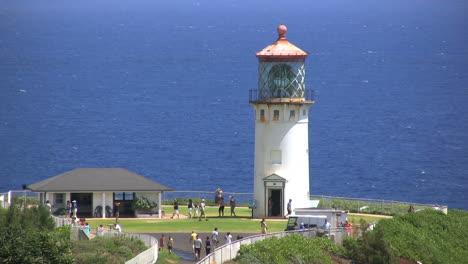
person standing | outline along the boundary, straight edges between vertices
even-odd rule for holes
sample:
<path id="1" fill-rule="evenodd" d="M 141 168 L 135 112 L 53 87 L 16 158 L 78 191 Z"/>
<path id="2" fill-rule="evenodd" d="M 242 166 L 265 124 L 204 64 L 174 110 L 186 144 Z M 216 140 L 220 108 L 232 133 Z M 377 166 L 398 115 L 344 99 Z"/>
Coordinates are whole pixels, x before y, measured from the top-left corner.
<path id="1" fill-rule="evenodd" d="M 67 218 L 71 218 L 72 216 L 72 205 L 70 201 L 68 200 L 67 199 L 66 206 L 67 214 Z"/>
<path id="2" fill-rule="evenodd" d="M 118 223 L 119 213 L 120 202 L 115 202 L 114 205 L 114 214 L 116 219 L 116 223 L 117 221 Z"/>
<path id="3" fill-rule="evenodd" d="M 200 211 L 200 214 L 199 221 L 201 221 L 201 219 L 203 216 L 205 220 L 208 221 L 207 217 L 206 219 L 205 205 L 205 201 L 206 200 L 202 199 L 199 207 Z"/>
<path id="4" fill-rule="evenodd" d="M 174 217 L 176 214 L 178 219 L 179 217 L 179 207 L 178 209 L 179 205 L 177 200 L 175 197 L 173 204 L 174 212 L 172 216 L 171 215 L 171 219 L 174 218 Z"/>
<path id="5" fill-rule="evenodd" d="M 164 248 L 164 243 L 165 239 L 164 234 L 162 234 L 159 240 L 159 251 Z"/>
<path id="6" fill-rule="evenodd" d="M 172 250 L 174 241 L 172 237 L 173 236 L 169 236 L 167 245 L 169 253 L 170 254 L 172 254 Z"/>
<path id="7" fill-rule="evenodd" d="M 268 199 L 268 216 L 272 216 L 273 206 L 273 201 L 271 197 Z"/>
<path id="8" fill-rule="evenodd" d="M 289 201 L 287 205 L 287 215 L 285 216 L 288 216 L 292 214 L 292 199 L 289 199 Z"/>
<path id="9" fill-rule="evenodd" d="M 211 241 L 209 237 L 206 237 L 205 243 L 206 255 L 209 255 L 211 251 Z"/>
<path id="10" fill-rule="evenodd" d="M 195 241 L 194 240 L 194 244 L 195 256 L 197 260 L 200 260 L 201 255 L 202 241 L 197 234 Z"/>
<path id="11" fill-rule="evenodd" d="M 91 233 L 90 232 L 90 226 L 88 222 L 87 223 L 86 221 L 85 226 L 84 232 L 87 234 Z"/>
<path id="12" fill-rule="evenodd" d="M 46 201 L 46 206 L 49 211 L 50 215 L 52 212 L 52 205 L 51 205 L 49 200 Z"/>
<path id="13" fill-rule="evenodd" d="M 103 237 L 104 235 L 105 229 L 103 225 L 101 223 L 98 229 L 98 236 Z"/>
<path id="14" fill-rule="evenodd" d="M 325 221 L 322 227 L 327 231 L 329 231 L 331 226 L 331 225 L 326 218 Z"/>
<path id="15" fill-rule="evenodd" d="M 234 216 L 232 215 L 236 216 L 235 212 L 236 202 L 234 196 L 231 196 L 230 203 L 231 212 L 231 216 Z"/>
<path id="16" fill-rule="evenodd" d="M 261 224 L 261 232 L 262 234 L 266 234 L 267 232 L 267 228 L 268 230 L 267 225 L 267 224 L 265 220 L 266 219 L 262 219 Z"/>
<path id="17" fill-rule="evenodd" d="M 72 203 L 73 213 L 73 217 L 78 218 L 77 216 L 78 208 L 78 204 L 76 200 L 73 200 Z"/>
<path id="18" fill-rule="evenodd" d="M 226 244 L 230 244 L 232 241 L 232 235 L 229 233 L 231 232 L 227 232 L 225 239 L 226 239 Z"/>
<path id="19" fill-rule="evenodd" d="M 224 212 L 225 204 L 224 199 L 222 196 L 219 201 L 219 217 L 224 216 Z"/>
<path id="20" fill-rule="evenodd" d="M 217 247 L 219 243 L 219 238 L 218 240 L 219 235 L 218 233 L 218 229 L 219 228 L 215 227 L 213 232 L 212 233 L 211 237 L 214 248 L 218 248 Z"/>
<path id="21" fill-rule="evenodd" d="M 193 207 L 194 207 L 192 199 L 189 199 L 188 204 L 188 209 L 189 219 L 193 218 L 192 217 L 192 215 Z"/>

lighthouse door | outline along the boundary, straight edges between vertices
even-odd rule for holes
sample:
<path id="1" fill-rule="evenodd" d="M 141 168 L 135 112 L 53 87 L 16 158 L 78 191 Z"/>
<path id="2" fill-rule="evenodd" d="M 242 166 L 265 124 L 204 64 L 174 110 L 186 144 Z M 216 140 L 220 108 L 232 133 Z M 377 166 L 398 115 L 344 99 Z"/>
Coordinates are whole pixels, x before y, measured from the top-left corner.
<path id="1" fill-rule="evenodd" d="M 283 198 L 283 194 L 282 189 L 270 188 L 268 190 L 269 199 L 268 200 L 268 216 L 279 217 L 277 216 L 282 216 L 281 212 L 284 210 L 282 210 Z"/>

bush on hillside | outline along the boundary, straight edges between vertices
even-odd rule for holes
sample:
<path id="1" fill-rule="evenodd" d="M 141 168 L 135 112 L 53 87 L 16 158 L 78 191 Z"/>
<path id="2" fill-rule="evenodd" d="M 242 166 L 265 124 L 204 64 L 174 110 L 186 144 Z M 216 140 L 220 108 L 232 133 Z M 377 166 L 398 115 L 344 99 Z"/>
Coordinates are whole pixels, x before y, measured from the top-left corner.
<path id="1" fill-rule="evenodd" d="M 105 264 L 124 263 L 125 261 L 129 260 L 137 255 L 147 249 L 147 246 L 139 239 L 120 236 L 114 237 L 97 237 L 91 240 L 85 240 L 73 242 L 73 253 L 75 257 L 75 264 L 96 263 Z"/>
<path id="2" fill-rule="evenodd" d="M 71 254 L 71 247 L 69 239 L 60 234 L 60 232 L 47 232 L 27 231 L 18 224 L 13 224 L 0 231 L 0 257 L 1 263 L 20 263 L 24 264 L 47 263 L 58 263 L 69 264 L 74 263 L 73 257 Z"/>
<path id="3" fill-rule="evenodd" d="M 269 238 L 251 245 L 241 245 L 239 255 L 236 259 L 237 262 L 241 264 L 254 263 L 306 263 L 331 263 L 331 259 L 330 254 L 339 255 L 343 255 L 344 251 L 328 239 L 326 238 L 319 238 L 309 239 L 300 235 L 290 235 L 280 239 L 275 237 Z"/>
<path id="4" fill-rule="evenodd" d="M 431 210 L 425 210 L 419 212 L 396 216 L 392 219 L 386 219 L 380 220 L 372 232 L 368 232 L 364 233 L 362 238 L 345 240 L 344 245 L 348 250 L 350 258 L 356 263 L 394 263 L 396 255 L 402 257 L 428 264 L 446 263 L 449 264 L 468 263 L 468 243 L 465 242 L 468 235 L 468 212 L 460 210 L 449 210 L 448 216 L 439 211 Z"/>

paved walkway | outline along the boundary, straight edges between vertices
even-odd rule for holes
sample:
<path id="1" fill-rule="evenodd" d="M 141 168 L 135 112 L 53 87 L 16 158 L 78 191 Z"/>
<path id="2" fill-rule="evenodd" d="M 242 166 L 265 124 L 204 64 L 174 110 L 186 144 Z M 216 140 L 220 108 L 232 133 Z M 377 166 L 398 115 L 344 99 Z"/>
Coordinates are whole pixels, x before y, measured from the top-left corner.
<path id="1" fill-rule="evenodd" d="M 162 234 L 164 234 L 167 242 L 168 236 L 172 236 L 174 240 L 174 244 L 173 248 L 175 253 L 180 256 L 180 264 L 189 264 L 196 263 L 195 256 L 192 250 L 193 250 L 189 240 L 190 240 L 190 233 L 164 232 L 165 233 L 147 233 L 155 237 L 159 240 Z M 231 233 L 234 242 L 238 236 L 245 237 L 258 234 L 259 233 Z M 226 233 L 220 230 L 219 235 L 220 241 L 220 245 L 223 245 L 225 242 L 225 238 Z M 203 242 L 205 241 L 207 236 L 211 238 L 211 232 L 209 233 L 197 233 L 202 238 Z M 203 249 L 201 256 L 202 258 L 206 256 L 205 252 Z M 167 243 L 165 241 L 166 251 L 167 249 Z"/>

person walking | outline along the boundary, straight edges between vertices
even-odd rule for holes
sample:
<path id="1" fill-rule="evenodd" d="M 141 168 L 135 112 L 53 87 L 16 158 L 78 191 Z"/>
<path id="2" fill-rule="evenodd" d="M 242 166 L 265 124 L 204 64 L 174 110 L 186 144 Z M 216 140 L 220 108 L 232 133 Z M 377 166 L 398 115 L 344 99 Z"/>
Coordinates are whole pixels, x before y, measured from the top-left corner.
<path id="1" fill-rule="evenodd" d="M 231 216 L 234 216 L 232 215 L 236 216 L 235 210 L 236 204 L 236 202 L 234 196 L 231 196 L 230 202 Z"/>
<path id="2" fill-rule="evenodd" d="M 195 249 L 194 244 L 197 237 L 198 236 L 196 232 L 195 234 L 195 230 L 194 232 L 193 230 L 190 236 L 190 240 L 189 240 L 192 247 L 193 254 L 194 252 L 195 254 Z"/>
<path id="3" fill-rule="evenodd" d="M 262 234 L 266 234 L 267 232 L 267 228 L 268 230 L 267 225 L 267 224 L 265 220 L 266 219 L 262 219 L 261 224 L 261 232 Z"/>
<path id="4" fill-rule="evenodd" d="M 213 248 L 217 248 L 217 247 L 219 243 L 219 238 L 218 229 L 219 228 L 215 227 L 213 232 L 212 233 L 211 237 L 213 246 L 215 247 Z"/>
<path id="5" fill-rule="evenodd" d="M 173 204 L 174 211 L 172 216 L 171 217 L 172 220 L 176 214 L 178 219 L 179 217 L 179 205 L 177 200 L 175 197 Z"/>
<path id="6" fill-rule="evenodd" d="M 287 205 L 287 213 L 285 217 L 286 217 L 292 214 L 292 199 L 289 199 L 289 201 Z"/>
<path id="7" fill-rule="evenodd" d="M 169 236 L 167 245 L 169 253 L 170 254 L 172 254 L 172 252 L 174 241 L 172 237 L 173 236 Z"/>
<path id="8" fill-rule="evenodd" d="M 197 234 L 195 241 L 194 242 L 194 248 L 196 260 L 200 260 L 201 256 L 202 241 Z"/>
<path id="9" fill-rule="evenodd" d="M 199 207 L 200 211 L 200 215 L 199 220 L 200 222 L 202 217 L 204 217 L 205 220 L 208 221 L 207 217 L 206 219 L 206 214 L 205 209 L 206 209 L 205 205 L 205 201 L 206 200 L 202 199 Z"/>
<path id="10" fill-rule="evenodd" d="M 206 237 L 205 244 L 206 255 L 209 255 L 211 252 L 211 241 L 209 237 Z"/>
<path id="11" fill-rule="evenodd" d="M 162 234 L 159 240 L 159 251 L 164 248 L 165 237 L 164 234 Z"/>

